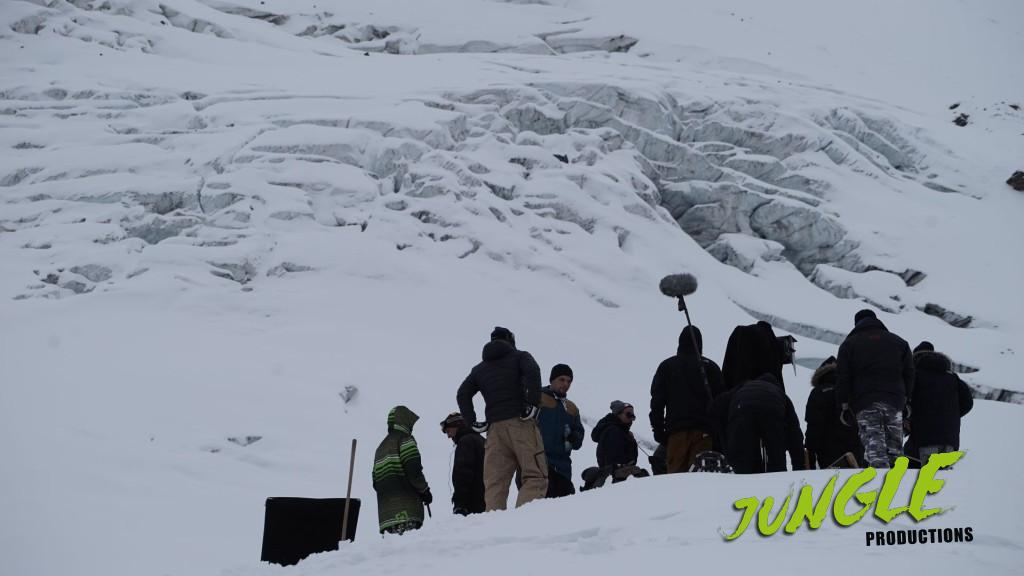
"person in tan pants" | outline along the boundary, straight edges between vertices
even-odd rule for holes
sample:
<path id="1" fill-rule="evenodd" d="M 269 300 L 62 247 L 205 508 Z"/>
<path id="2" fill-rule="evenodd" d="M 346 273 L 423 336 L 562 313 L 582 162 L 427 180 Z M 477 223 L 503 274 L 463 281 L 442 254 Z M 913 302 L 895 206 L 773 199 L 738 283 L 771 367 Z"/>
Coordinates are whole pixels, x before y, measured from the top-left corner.
<path id="1" fill-rule="evenodd" d="M 540 432 L 534 420 L 523 420 L 515 418 L 497 422 L 489 427 L 485 451 L 484 468 L 485 501 L 487 510 L 502 510 L 506 508 L 510 485 L 510 481 L 518 469 L 522 481 L 516 502 L 516 508 L 535 499 L 545 498 L 548 485 L 548 468 Z"/>
<path id="2" fill-rule="evenodd" d="M 463 418 L 477 431 L 487 430 L 484 463 L 485 504 L 487 510 L 506 510 L 509 489 L 517 469 L 521 472 L 522 483 L 516 503 L 517 507 L 539 498 L 544 498 L 547 490 L 547 464 L 542 440 L 536 421 L 541 391 L 540 368 L 528 352 L 516 349 L 514 335 L 507 328 L 496 327 L 491 334 L 491 341 L 483 347 L 481 362 L 475 366 L 458 389 L 457 400 Z M 473 399 L 479 391 L 485 400 L 486 423 L 477 422 Z"/>

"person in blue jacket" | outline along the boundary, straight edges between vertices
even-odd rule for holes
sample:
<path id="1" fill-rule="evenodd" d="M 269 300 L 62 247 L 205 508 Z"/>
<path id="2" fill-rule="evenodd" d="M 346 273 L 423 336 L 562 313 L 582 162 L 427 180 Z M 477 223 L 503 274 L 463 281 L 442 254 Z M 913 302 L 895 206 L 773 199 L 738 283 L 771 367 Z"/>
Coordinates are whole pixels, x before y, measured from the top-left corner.
<path id="1" fill-rule="evenodd" d="M 571 451 L 580 449 L 585 435 L 578 408 L 567 396 L 573 380 L 573 372 L 567 364 L 557 364 L 552 368 L 548 386 L 542 388 L 541 401 L 539 406 L 538 425 L 540 429 L 548 464 L 548 486 L 546 497 L 552 498 L 570 495 L 576 493 L 572 481 L 572 472 Z"/>

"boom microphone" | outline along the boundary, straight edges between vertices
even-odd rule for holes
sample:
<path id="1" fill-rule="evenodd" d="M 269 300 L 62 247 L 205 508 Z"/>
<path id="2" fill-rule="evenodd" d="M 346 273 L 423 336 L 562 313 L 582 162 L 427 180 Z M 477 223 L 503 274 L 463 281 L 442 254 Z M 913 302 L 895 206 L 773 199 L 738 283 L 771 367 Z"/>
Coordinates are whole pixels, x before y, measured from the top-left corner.
<path id="1" fill-rule="evenodd" d="M 701 349 L 691 322 L 689 311 L 685 301 L 685 296 L 692 294 L 697 290 L 697 279 L 694 275 L 687 273 L 666 275 L 659 283 L 659 289 L 666 296 L 677 298 L 678 302 L 678 310 L 684 312 L 689 330 L 693 350 L 697 351 L 699 361 L 698 366 L 704 388 L 708 398 L 709 406 L 713 396 L 710 389 L 704 367 L 704 362 L 701 355 Z"/>
<path id="2" fill-rule="evenodd" d="M 692 294 L 697 290 L 698 283 L 696 277 L 688 273 L 674 274 L 666 276 L 660 281 L 659 286 L 660 291 L 665 295 L 670 297 L 679 298 Z"/>

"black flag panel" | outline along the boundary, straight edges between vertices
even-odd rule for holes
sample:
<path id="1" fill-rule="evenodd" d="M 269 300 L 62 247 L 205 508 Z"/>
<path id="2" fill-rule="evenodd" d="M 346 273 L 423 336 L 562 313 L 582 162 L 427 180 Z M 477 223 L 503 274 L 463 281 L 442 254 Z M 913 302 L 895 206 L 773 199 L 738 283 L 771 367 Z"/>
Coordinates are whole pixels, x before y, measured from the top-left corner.
<path id="1" fill-rule="evenodd" d="M 313 553 L 337 550 L 341 536 L 346 498 L 321 499 L 280 497 L 266 499 L 264 529 L 261 560 L 283 565 L 293 565 Z M 354 540 L 360 507 L 360 499 L 351 499 L 346 537 L 350 541 Z"/>

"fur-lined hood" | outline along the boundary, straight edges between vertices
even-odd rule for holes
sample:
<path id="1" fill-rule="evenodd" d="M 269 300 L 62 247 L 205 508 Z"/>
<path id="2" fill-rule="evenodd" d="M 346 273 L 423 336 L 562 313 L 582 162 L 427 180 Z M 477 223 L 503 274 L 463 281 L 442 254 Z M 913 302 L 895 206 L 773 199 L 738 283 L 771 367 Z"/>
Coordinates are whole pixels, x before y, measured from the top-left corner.
<path id="1" fill-rule="evenodd" d="M 829 363 L 827 362 L 818 367 L 812 376 L 811 381 L 812 387 L 818 387 L 824 385 L 835 383 L 837 376 L 837 364 L 833 362 Z"/>
<path id="2" fill-rule="evenodd" d="M 952 372 L 952 362 L 949 357 L 941 353 L 933 351 L 922 350 L 918 352 L 914 353 L 914 359 L 915 369 L 924 371 L 943 372 Z"/>

